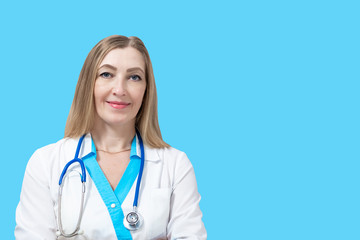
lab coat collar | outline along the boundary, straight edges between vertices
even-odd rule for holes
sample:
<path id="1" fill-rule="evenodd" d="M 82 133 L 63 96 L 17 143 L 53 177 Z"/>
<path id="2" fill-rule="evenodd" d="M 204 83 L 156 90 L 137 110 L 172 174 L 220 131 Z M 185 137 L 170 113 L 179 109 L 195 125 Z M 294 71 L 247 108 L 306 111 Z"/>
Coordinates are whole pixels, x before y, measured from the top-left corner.
<path id="1" fill-rule="evenodd" d="M 97 153 L 92 153 L 92 141 L 91 134 L 89 133 L 87 133 L 83 141 L 81 149 L 79 154 L 80 158 L 86 157 L 87 155 L 91 154 L 95 154 Z M 159 154 L 157 149 L 156 148 L 152 148 L 144 144 L 145 158 L 146 162 L 147 161 L 155 162 L 160 160 Z M 136 135 L 136 151 L 138 156 L 140 157 L 141 155 L 140 145 L 138 139 Z M 76 145 L 78 142 L 78 138 L 76 141 Z"/>

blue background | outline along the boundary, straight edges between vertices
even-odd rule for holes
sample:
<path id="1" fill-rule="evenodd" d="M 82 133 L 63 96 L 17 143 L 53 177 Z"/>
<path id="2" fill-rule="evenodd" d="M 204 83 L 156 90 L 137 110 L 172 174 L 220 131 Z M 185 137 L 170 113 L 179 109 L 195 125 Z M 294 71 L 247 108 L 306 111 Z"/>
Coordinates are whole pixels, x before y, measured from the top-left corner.
<path id="1" fill-rule="evenodd" d="M 15 225 L 15 214 L 26 164 L 32 153 L 38 148 L 61 139 L 80 70 L 89 51 L 102 38 L 115 34 L 140 37 L 145 43 L 152 59 L 157 84 L 159 105 L 159 119 L 164 139 L 173 146 L 186 152 L 194 166 L 202 199 L 201 204 L 209 239 L 360 239 L 359 148 L 360 141 L 359 88 L 360 41 L 359 36 L 359 1 L 187 1 L 26 1 L 0 2 L 0 13 L 1 125 L 1 164 L 0 185 L 2 193 L 0 206 L 2 239 L 12 239 Z"/>

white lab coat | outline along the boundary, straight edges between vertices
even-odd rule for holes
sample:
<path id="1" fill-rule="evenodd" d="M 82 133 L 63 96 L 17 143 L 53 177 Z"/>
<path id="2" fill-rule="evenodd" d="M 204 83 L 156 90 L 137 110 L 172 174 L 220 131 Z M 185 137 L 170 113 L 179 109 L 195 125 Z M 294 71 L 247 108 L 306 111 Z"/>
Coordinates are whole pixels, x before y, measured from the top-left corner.
<path id="1" fill-rule="evenodd" d="M 202 213 L 199 207 L 200 196 L 198 192 L 193 168 L 185 153 L 173 148 L 154 149 L 145 145 L 145 162 L 139 197 L 138 210 L 144 218 L 143 225 L 139 230 L 131 232 L 132 238 L 137 240 L 154 239 L 206 239 L 207 235 L 202 220 Z M 31 157 L 26 168 L 20 199 L 16 212 L 16 220 L 15 237 L 19 240 L 38 240 L 42 239 L 51 240 L 56 239 L 56 232 L 58 228 L 58 201 L 59 177 L 66 163 L 74 158 L 78 139 L 65 138 L 57 142 L 38 149 Z M 83 234 L 70 239 L 90 239 L 113 240 L 117 238 L 109 212 L 88 172 L 87 175 L 85 205 L 83 216 L 80 228 Z M 62 202 L 62 216 L 63 228 L 69 231 L 75 228 L 80 207 L 81 183 L 78 172 L 82 172 L 77 163 L 68 169 Z M 136 179 L 121 206 L 125 216 L 132 208 L 136 185 Z M 83 142 L 79 157 L 82 157 L 90 153 L 92 144 L 91 135 L 87 134 Z M 137 152 L 140 157 L 139 143 L 137 144 Z"/>

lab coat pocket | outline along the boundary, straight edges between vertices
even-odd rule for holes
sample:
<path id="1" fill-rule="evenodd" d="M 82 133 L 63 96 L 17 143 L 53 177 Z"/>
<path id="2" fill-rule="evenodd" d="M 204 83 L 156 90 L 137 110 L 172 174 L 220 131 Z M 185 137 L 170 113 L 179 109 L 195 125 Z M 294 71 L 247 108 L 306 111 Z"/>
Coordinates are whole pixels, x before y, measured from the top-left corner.
<path id="1" fill-rule="evenodd" d="M 166 230 L 169 219 L 170 203 L 170 199 L 172 191 L 172 188 L 161 188 L 157 189 L 153 189 L 150 194 L 150 202 L 149 200 L 150 205 L 149 207 L 150 211 L 149 216 L 149 235 L 150 239 L 166 239 Z"/>

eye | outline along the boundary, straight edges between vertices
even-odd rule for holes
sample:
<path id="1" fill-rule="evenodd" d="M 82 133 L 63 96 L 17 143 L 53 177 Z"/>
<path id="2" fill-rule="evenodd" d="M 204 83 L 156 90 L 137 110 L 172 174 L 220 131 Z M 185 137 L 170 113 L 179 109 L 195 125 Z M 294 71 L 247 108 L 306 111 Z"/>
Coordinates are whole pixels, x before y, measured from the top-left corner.
<path id="1" fill-rule="evenodd" d="M 142 78 L 138 75 L 131 75 L 130 78 L 131 80 L 136 81 L 140 81 L 141 79 Z"/>
<path id="2" fill-rule="evenodd" d="M 112 77 L 112 74 L 108 72 L 104 72 L 99 75 L 104 78 L 108 78 Z"/>

